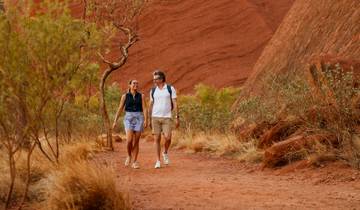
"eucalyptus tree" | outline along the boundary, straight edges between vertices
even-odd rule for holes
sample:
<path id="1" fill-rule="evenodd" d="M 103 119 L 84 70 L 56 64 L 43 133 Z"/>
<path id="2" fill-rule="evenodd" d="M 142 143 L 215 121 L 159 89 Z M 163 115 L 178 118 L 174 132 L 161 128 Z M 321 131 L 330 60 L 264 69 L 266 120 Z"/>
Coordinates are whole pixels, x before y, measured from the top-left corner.
<path id="1" fill-rule="evenodd" d="M 99 51 L 98 54 L 106 67 L 102 70 L 102 74 L 99 85 L 100 93 L 100 107 L 107 136 L 107 144 L 111 150 L 113 150 L 112 133 L 112 128 L 106 104 L 105 96 L 106 82 L 112 73 L 121 69 L 126 64 L 129 54 L 129 49 L 139 40 L 137 35 L 138 23 L 138 18 L 145 6 L 147 1 L 145 0 L 84 0 L 84 8 L 83 19 L 86 21 L 90 21 L 94 22 L 98 25 L 102 26 L 103 32 L 109 36 L 111 40 L 115 40 L 116 42 L 115 46 L 108 43 L 103 46 L 103 52 Z M 115 49 L 121 52 L 111 52 L 117 55 L 114 60 L 107 59 L 104 53 L 104 51 L 108 53 Z"/>
<path id="2" fill-rule="evenodd" d="M 11 183 L 6 201 L 5 208 L 9 207 L 16 177 L 16 162 L 14 155 L 21 149 L 28 151 L 28 181 L 30 174 L 30 161 L 32 151 L 37 147 L 47 159 L 55 164 L 58 162 L 60 153 L 57 128 L 64 104 L 71 99 L 73 94 L 85 84 L 77 81 L 94 72 L 92 56 L 101 44 L 103 39 L 96 24 L 74 19 L 65 3 L 54 1 L 47 1 L 37 6 L 37 13 L 31 8 L 27 8 L 27 4 L 9 6 L 0 16 L 0 144 L 7 150 Z M 24 193 L 24 200 L 28 187 L 28 183 Z M 48 138 L 51 134 L 54 138 Z"/>

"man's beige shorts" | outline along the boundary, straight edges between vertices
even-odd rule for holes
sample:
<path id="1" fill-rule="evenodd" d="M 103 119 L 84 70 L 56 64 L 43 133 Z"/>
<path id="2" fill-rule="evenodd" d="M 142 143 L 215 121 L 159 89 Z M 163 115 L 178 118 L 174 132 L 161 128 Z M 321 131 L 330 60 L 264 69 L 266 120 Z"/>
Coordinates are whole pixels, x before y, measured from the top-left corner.
<path id="1" fill-rule="evenodd" d="M 173 119 L 169 118 L 153 117 L 152 120 L 152 133 L 157 135 L 162 133 L 167 136 L 169 136 L 171 134 L 172 128 L 172 120 Z"/>

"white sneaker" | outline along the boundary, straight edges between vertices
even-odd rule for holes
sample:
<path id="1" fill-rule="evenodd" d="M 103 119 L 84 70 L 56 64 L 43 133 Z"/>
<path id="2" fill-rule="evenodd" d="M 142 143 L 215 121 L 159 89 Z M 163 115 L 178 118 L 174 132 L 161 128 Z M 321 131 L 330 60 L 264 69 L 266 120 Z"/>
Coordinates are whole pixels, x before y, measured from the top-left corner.
<path id="1" fill-rule="evenodd" d="M 163 160 L 165 165 L 168 165 L 170 162 L 168 154 L 163 153 Z"/>
<path id="2" fill-rule="evenodd" d="M 137 169 L 141 168 L 140 167 L 138 162 L 135 162 L 132 164 L 132 168 Z"/>
<path id="3" fill-rule="evenodd" d="M 128 156 L 125 161 L 125 165 L 126 167 L 130 165 L 131 159 L 132 158 Z"/>
<path id="4" fill-rule="evenodd" d="M 155 168 L 156 169 L 160 168 L 161 167 L 161 163 L 158 159 L 158 161 L 156 161 Z"/>

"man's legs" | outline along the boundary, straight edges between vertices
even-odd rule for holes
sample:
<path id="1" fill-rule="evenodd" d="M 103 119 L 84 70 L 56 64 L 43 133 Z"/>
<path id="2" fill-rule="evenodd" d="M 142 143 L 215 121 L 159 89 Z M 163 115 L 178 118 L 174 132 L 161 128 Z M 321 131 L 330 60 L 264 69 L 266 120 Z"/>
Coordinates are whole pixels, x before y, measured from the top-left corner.
<path id="1" fill-rule="evenodd" d="M 165 141 L 164 148 L 164 154 L 167 154 L 168 152 L 168 150 L 171 144 L 171 135 L 172 137 L 171 133 L 167 133 L 169 134 L 164 134 Z"/>
<path id="2" fill-rule="evenodd" d="M 155 142 L 156 146 L 156 150 L 157 160 L 160 161 L 161 145 L 160 146 L 161 142 L 161 134 L 155 134 L 153 135 Z"/>
<path id="3" fill-rule="evenodd" d="M 161 145 L 160 146 L 161 139 L 162 123 L 162 119 L 158 118 L 152 118 L 152 130 L 153 136 L 155 143 L 157 159 L 157 161 L 160 161 Z"/>
<path id="4" fill-rule="evenodd" d="M 172 130 L 172 120 L 169 118 L 168 118 L 164 120 L 163 127 L 162 125 L 165 140 L 164 149 L 164 154 L 167 154 L 168 152 L 168 150 L 171 144 Z"/>
<path id="5" fill-rule="evenodd" d="M 164 164 L 168 165 L 170 162 L 168 154 L 168 151 L 171 144 L 171 140 L 172 134 L 171 136 L 172 128 L 172 121 L 169 117 L 168 119 L 165 119 L 163 125 L 163 131 L 165 140 L 164 149 L 163 160 L 164 158 Z"/>

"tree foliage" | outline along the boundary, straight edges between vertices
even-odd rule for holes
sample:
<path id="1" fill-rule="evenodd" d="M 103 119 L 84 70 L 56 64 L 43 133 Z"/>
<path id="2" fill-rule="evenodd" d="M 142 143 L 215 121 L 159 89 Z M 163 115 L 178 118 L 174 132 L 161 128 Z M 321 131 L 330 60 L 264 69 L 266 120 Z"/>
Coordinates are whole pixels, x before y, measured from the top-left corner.
<path id="1" fill-rule="evenodd" d="M 67 123 L 72 114 L 71 110 L 77 109 L 75 102 L 75 98 L 91 90 L 91 84 L 97 81 L 97 76 L 99 69 L 99 65 L 93 63 L 93 54 L 101 46 L 103 39 L 97 25 L 73 18 L 65 3 L 54 1 L 46 1 L 36 6 L 36 10 L 29 4 L 19 4 L 9 5 L 4 12 L 0 14 L 0 143 L 8 151 L 11 183 L 6 204 L 7 208 L 11 199 L 12 189 L 16 174 L 14 154 L 22 148 L 27 148 L 29 152 L 29 160 L 33 149 L 37 146 L 50 161 L 54 163 L 58 161 L 60 153 L 59 146 L 59 130 L 61 125 Z M 91 97 L 87 93 L 89 103 Z M 87 107 L 83 106 L 83 110 Z"/>

